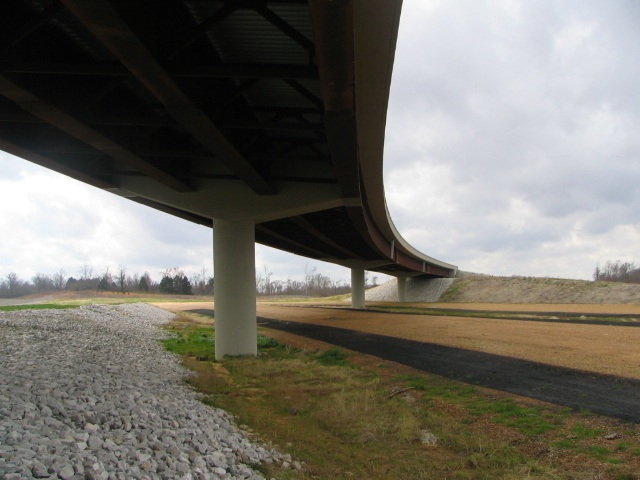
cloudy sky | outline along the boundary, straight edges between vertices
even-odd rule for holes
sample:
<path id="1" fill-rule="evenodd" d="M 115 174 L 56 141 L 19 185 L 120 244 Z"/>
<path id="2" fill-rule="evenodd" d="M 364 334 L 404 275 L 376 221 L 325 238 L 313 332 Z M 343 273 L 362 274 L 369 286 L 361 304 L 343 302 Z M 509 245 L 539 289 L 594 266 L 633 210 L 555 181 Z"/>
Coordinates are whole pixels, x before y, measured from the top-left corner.
<path id="1" fill-rule="evenodd" d="M 404 0 L 387 128 L 385 160 L 385 185 L 390 212 L 399 231 L 417 249 L 466 270 L 497 275 L 529 275 L 589 279 L 596 264 L 616 259 L 640 262 L 640 34 L 640 3 L 635 0 L 519 0 L 486 1 Z M 149 272 L 155 279 L 165 268 L 177 266 L 188 272 L 212 269 L 211 231 L 86 186 L 0 152 L 0 277 L 15 271 L 25 280 L 38 272 L 52 274 L 63 268 L 70 275 L 77 275 L 82 265 L 90 265 L 97 271 L 125 265 L 130 272 Z M 305 268 L 314 268 L 337 279 L 349 279 L 348 270 L 257 246 L 257 269 L 267 268 L 280 278 L 303 276 Z"/>

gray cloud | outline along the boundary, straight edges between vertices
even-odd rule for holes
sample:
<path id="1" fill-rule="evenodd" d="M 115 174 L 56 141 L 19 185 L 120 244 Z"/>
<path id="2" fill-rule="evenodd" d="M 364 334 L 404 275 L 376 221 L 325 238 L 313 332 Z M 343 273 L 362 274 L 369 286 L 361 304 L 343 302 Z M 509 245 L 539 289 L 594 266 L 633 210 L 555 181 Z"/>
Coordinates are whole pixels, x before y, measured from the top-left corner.
<path id="1" fill-rule="evenodd" d="M 640 238 L 640 131 L 640 95 L 637 88 L 640 70 L 636 52 L 640 39 L 637 2 L 555 1 L 516 1 L 499 3 L 478 1 L 434 2 L 405 1 L 393 80 L 387 135 L 385 182 L 390 210 L 398 228 L 423 251 L 456 262 L 466 269 L 478 264 L 495 271 L 509 264 L 515 273 L 543 274 L 539 267 L 560 266 L 559 274 L 586 278 L 595 265 L 586 265 L 587 259 L 612 255 L 634 259 L 640 251 L 620 235 L 620 225 L 630 226 L 624 233 L 633 240 Z M 567 262 L 560 255 L 573 256 L 571 247 L 582 256 L 583 262 Z M 550 260 L 541 263 L 542 254 Z"/>

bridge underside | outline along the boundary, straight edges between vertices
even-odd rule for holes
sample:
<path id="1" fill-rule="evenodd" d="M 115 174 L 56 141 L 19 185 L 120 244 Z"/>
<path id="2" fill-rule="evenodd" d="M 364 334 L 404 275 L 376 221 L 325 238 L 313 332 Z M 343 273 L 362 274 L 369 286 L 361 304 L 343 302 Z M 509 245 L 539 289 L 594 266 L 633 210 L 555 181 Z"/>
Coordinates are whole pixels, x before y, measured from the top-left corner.
<path id="1" fill-rule="evenodd" d="M 0 149 L 131 200 L 205 226 L 237 224 L 251 225 L 251 235 L 256 242 L 312 258 L 404 277 L 414 275 L 445 277 L 455 275 L 456 267 L 425 256 L 408 245 L 396 231 L 387 213 L 382 182 L 382 154 L 387 105 L 401 0 L 359 0 L 344 2 L 311 0 L 6 0 L 0 3 Z"/>

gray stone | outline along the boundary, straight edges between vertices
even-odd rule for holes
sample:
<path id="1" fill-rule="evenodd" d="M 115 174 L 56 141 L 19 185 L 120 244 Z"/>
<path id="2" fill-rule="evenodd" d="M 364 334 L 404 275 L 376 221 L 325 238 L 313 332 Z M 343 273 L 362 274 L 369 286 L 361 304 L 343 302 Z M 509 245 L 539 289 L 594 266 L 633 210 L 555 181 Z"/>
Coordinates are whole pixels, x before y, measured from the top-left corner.
<path id="1" fill-rule="evenodd" d="M 189 471 L 190 467 L 189 463 L 181 461 L 179 461 L 174 464 L 174 468 L 177 472 L 181 473 L 185 473 Z"/>
<path id="2" fill-rule="evenodd" d="M 90 449 L 95 450 L 101 449 L 102 448 L 103 440 L 100 436 L 94 434 L 89 437 L 88 445 Z"/>
<path id="3" fill-rule="evenodd" d="M 437 446 L 438 442 L 438 437 L 432 433 L 425 430 L 420 431 L 420 440 L 423 445 L 431 447 Z"/>
<path id="4" fill-rule="evenodd" d="M 174 356 L 163 350 L 158 340 L 166 335 L 157 327 L 172 318 L 172 314 L 146 304 L 113 306 L 91 305 L 72 310 L 55 310 L 0 312 L 0 420 L 0 478 L 86 478 L 90 480 L 168 478 L 217 479 L 231 474 L 235 478 L 263 478 L 238 460 L 243 456 L 250 461 L 279 462 L 282 455 L 251 441 L 234 426 L 229 415 L 201 404 L 198 395 L 184 385 L 185 370 Z"/>
<path id="5" fill-rule="evenodd" d="M 46 466 L 40 462 L 37 461 L 33 463 L 32 469 L 32 474 L 34 478 L 48 478 L 50 475 Z"/>
<path id="6" fill-rule="evenodd" d="M 58 477 L 63 480 L 68 480 L 72 478 L 75 474 L 75 472 L 72 466 L 68 464 L 63 467 L 57 472 Z"/>

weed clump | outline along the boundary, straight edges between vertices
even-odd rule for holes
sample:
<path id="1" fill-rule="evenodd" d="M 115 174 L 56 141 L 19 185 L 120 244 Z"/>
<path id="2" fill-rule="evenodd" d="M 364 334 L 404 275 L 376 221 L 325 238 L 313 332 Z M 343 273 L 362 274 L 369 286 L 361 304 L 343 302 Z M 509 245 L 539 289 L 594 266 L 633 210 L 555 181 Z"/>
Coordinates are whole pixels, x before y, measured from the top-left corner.
<path id="1" fill-rule="evenodd" d="M 347 366 L 350 364 L 347 360 L 347 353 L 337 348 L 332 348 L 320 353 L 315 357 L 317 361 L 323 365 L 328 366 Z"/>

